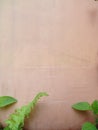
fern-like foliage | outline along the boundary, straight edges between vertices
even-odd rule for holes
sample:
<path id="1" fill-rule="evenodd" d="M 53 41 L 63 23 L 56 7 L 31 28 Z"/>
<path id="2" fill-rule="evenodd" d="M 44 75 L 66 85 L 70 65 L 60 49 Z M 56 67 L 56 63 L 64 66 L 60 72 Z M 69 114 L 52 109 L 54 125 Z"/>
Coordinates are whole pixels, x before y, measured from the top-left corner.
<path id="1" fill-rule="evenodd" d="M 9 119 L 6 120 L 6 122 L 7 126 L 3 129 L 6 130 L 22 130 L 24 125 L 24 122 L 25 118 L 29 117 L 29 115 L 31 111 L 35 106 L 40 98 L 40 97 L 47 96 L 48 96 L 48 94 L 44 92 L 39 92 L 41 93 L 38 93 L 35 97 L 32 102 L 31 102 L 27 105 L 26 106 L 22 106 L 20 109 L 16 109 L 15 112 L 10 115 Z"/>

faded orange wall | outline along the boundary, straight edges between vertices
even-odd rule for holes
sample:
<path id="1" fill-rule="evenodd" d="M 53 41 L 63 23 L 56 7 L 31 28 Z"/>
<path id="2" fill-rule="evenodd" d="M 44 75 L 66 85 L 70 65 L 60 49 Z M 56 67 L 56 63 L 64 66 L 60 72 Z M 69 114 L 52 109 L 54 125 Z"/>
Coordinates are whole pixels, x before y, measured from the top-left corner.
<path id="1" fill-rule="evenodd" d="M 90 117 L 81 117 L 70 108 L 72 104 L 78 101 L 92 101 L 98 98 L 98 3 L 93 0 L 1 0 L 0 3 L 0 95 L 8 95 L 16 97 L 19 101 L 15 108 L 24 104 L 25 104 L 33 98 L 35 94 L 41 91 L 45 91 L 49 93 L 49 97 L 45 98 L 41 101 L 37 107 L 35 112 L 31 118 L 31 122 L 28 122 L 26 128 L 33 128 L 37 130 L 44 130 L 62 128 L 62 129 L 75 128 L 80 126 L 83 121 L 88 119 Z M 0 119 L 4 120 L 12 110 L 4 111 Z M 76 122 L 73 121 L 76 119 Z"/>

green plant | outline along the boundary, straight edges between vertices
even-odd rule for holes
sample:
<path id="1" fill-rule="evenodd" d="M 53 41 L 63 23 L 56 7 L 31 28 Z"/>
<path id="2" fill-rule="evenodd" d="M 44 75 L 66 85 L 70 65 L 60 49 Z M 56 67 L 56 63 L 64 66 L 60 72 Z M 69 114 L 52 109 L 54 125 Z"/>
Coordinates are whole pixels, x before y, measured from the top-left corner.
<path id="1" fill-rule="evenodd" d="M 18 101 L 14 98 L 10 96 L 1 96 L 0 99 L 0 108 L 3 108 L 12 104 Z M 3 130 L 3 127 L 1 123 L 0 124 L 0 130 Z"/>
<path id="2" fill-rule="evenodd" d="M 94 123 L 88 122 L 84 123 L 82 126 L 82 130 L 98 130 L 98 100 L 94 100 L 92 103 L 92 104 L 87 103 L 89 102 L 79 102 L 75 104 L 72 105 L 72 108 L 79 111 L 91 111 L 93 113 L 95 120 L 95 122 Z"/>
<path id="3" fill-rule="evenodd" d="M 22 130 L 24 125 L 24 122 L 25 118 L 29 117 L 31 111 L 35 106 L 40 98 L 44 96 L 48 96 L 48 94 L 44 92 L 39 92 L 41 93 L 38 93 L 35 97 L 32 102 L 31 102 L 27 105 L 23 106 L 19 109 L 15 110 L 16 111 L 9 116 L 9 119 L 6 120 L 6 122 L 7 126 L 3 129 L 6 130 Z"/>

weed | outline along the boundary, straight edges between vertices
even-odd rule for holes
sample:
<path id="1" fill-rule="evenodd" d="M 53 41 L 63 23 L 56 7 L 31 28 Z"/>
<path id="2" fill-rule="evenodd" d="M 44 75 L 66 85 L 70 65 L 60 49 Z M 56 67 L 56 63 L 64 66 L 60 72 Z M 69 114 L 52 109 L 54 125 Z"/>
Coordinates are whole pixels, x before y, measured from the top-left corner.
<path id="1" fill-rule="evenodd" d="M 19 109 L 15 110 L 16 111 L 9 116 L 9 119 L 6 120 L 6 122 L 7 126 L 3 129 L 6 130 L 22 130 L 24 125 L 24 122 L 25 118 L 29 117 L 31 111 L 35 106 L 40 98 L 44 96 L 48 96 L 48 94 L 44 92 L 39 92 L 41 93 L 38 93 L 35 97 L 32 102 L 31 102 L 27 105 L 23 106 Z"/>
<path id="2" fill-rule="evenodd" d="M 82 130 L 98 130 L 98 100 L 94 100 L 92 103 L 92 104 L 87 103 L 89 102 L 79 102 L 75 104 L 72 105 L 72 108 L 79 111 L 91 111 L 93 113 L 95 120 L 95 122 L 94 123 L 88 122 L 84 123 L 82 126 Z"/>

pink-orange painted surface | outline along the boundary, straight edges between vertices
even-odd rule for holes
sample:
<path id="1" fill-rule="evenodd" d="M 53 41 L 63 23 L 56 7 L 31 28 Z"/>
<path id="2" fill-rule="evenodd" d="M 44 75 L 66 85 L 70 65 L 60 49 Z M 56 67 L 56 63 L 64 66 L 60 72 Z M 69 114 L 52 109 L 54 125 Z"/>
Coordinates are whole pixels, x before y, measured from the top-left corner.
<path id="1" fill-rule="evenodd" d="M 2 113 L 0 110 L 0 120 L 3 120 L 8 117 L 9 113 L 16 108 L 22 105 L 27 103 L 40 91 L 45 91 L 50 95 L 46 98 L 43 98 L 37 106 L 35 111 L 32 114 L 30 118 L 27 122 L 25 127 L 29 129 L 42 130 L 53 130 L 62 129 L 66 130 L 74 128 L 78 129 L 85 120 L 90 120 L 91 117 L 77 113 L 71 109 L 71 105 L 76 102 L 81 101 L 87 101 L 91 102 L 95 99 L 98 99 L 98 3 L 93 0 L 1 0 L 0 3 L 0 95 L 8 95 L 16 97 L 19 101 L 15 106 L 6 111 L 5 108 Z"/>

